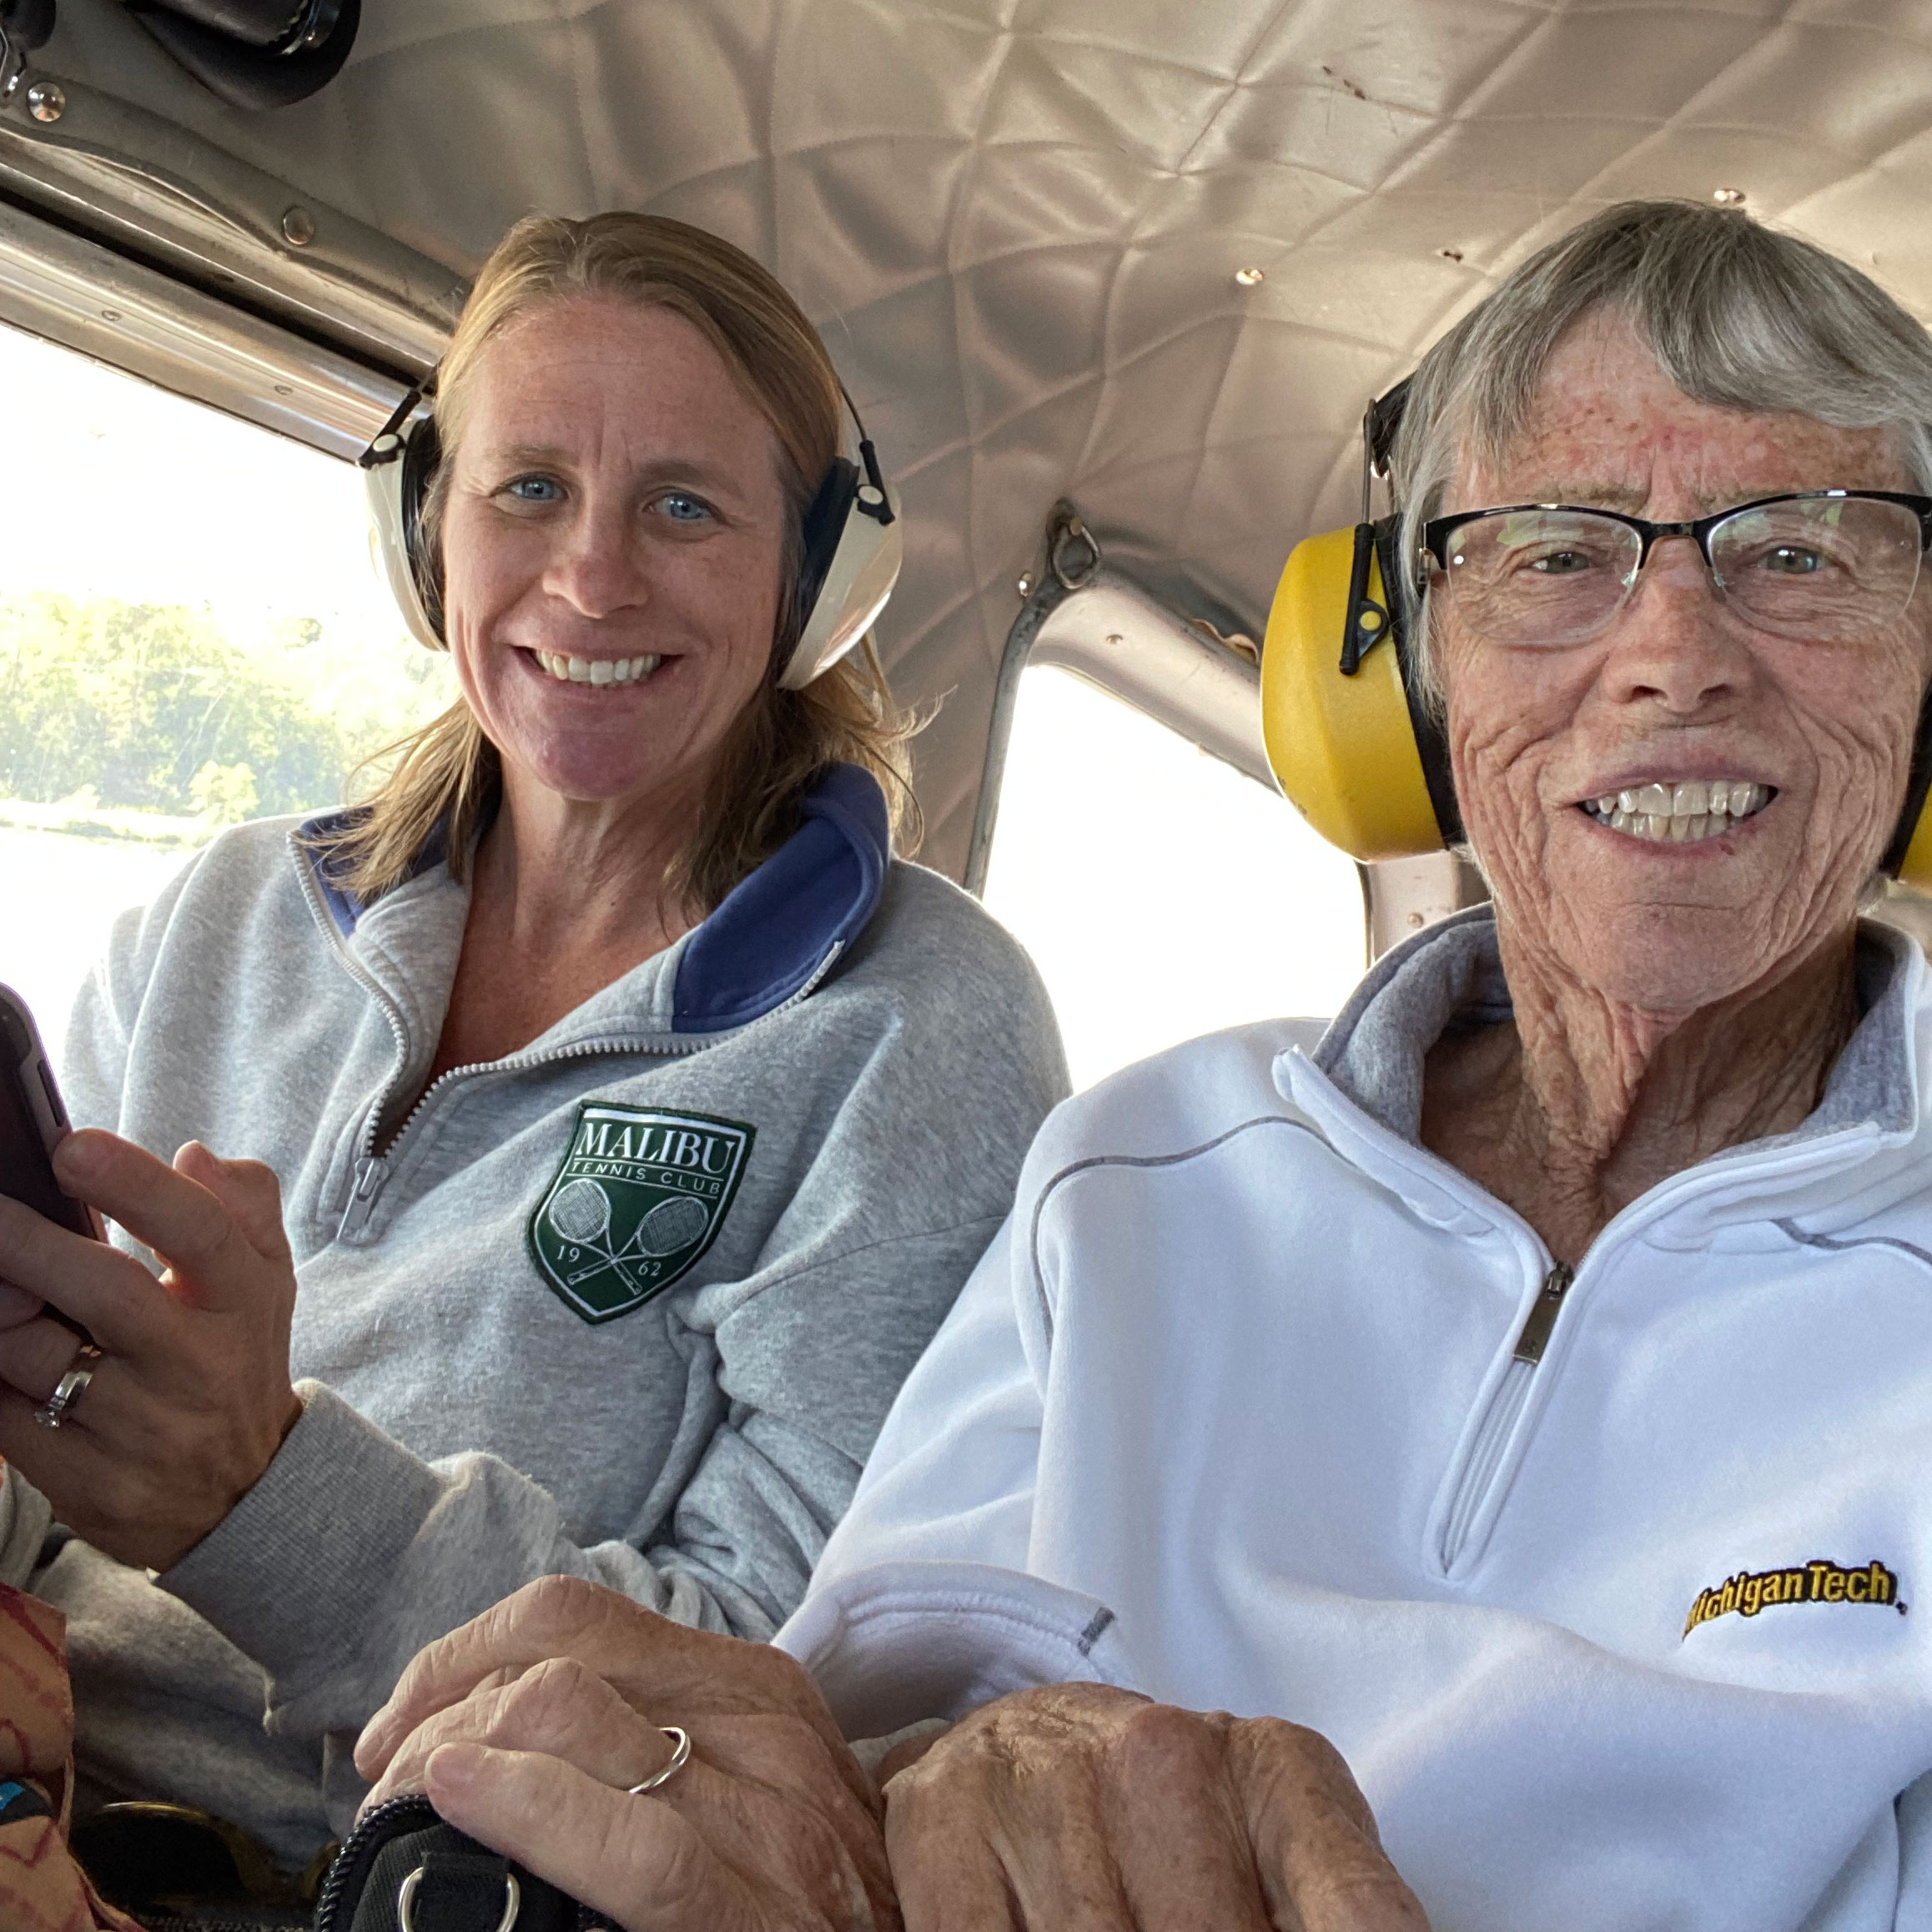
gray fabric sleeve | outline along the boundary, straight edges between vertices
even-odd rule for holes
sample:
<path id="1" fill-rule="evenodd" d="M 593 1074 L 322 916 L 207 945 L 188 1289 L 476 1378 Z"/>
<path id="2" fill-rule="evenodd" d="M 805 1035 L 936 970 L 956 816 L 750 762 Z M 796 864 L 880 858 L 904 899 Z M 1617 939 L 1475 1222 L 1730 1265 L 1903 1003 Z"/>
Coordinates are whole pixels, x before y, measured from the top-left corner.
<path id="1" fill-rule="evenodd" d="M 985 1219 L 823 1262 L 768 1285 L 719 1328 L 719 1379 L 732 1406 L 675 1507 L 669 1539 L 645 1551 L 618 1540 L 581 1547 L 569 1538 L 553 1497 L 496 1457 L 474 1453 L 425 1463 L 319 1384 L 302 1384 L 304 1412 L 266 1473 L 216 1529 L 158 1581 L 262 1666 L 269 1678 L 268 1724 L 281 1735 L 355 1732 L 381 1703 L 414 1653 L 530 1581 L 551 1572 L 584 1576 L 686 1624 L 763 1640 L 802 1597 L 811 1567 L 855 1487 L 861 1460 L 809 1426 L 813 1414 L 851 1409 L 881 1416 L 953 1292 L 999 1225 Z M 813 1361 L 821 1349 L 846 1363 L 835 1381 Z M 792 1351 L 773 1339 L 817 1331 L 814 1346 Z M 881 1335 L 881 1307 L 898 1310 Z"/>
<path id="2" fill-rule="evenodd" d="M 63 1097 L 74 1126 L 120 1127 L 135 1018 L 142 1009 L 160 948 L 191 883 L 204 866 L 209 848 L 187 860 L 148 906 L 130 908 L 115 917 L 103 956 L 83 981 L 70 1012 L 58 1070 Z M 202 1043 L 183 1043 L 177 1050 L 191 1056 Z"/>
<path id="3" fill-rule="evenodd" d="M 74 1126 L 118 1126 L 129 1047 L 130 1026 L 123 1015 L 123 1001 L 116 995 L 130 993 L 127 982 L 134 975 L 140 914 L 125 912 L 115 921 L 106 955 L 84 979 L 71 1010 L 58 1072 L 63 1097 Z M 124 1005 L 128 1012 L 138 1009 L 139 993 L 134 989 Z"/>
<path id="4" fill-rule="evenodd" d="M 0 1584 L 24 1589 L 37 1567 L 52 1521 L 51 1508 L 44 1497 L 12 1465 L 6 1465 L 0 1477 Z"/>

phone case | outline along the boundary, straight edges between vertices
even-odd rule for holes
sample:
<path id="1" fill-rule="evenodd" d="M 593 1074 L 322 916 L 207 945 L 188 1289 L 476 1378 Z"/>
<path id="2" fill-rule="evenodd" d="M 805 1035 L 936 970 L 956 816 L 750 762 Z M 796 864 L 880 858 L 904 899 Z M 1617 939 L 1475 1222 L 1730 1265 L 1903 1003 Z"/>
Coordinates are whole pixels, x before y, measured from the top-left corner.
<path id="1" fill-rule="evenodd" d="M 0 1192 L 23 1203 L 48 1219 L 78 1234 L 98 1238 L 102 1231 L 92 1210 L 64 1193 L 56 1182 L 50 1160 L 51 1150 L 68 1130 L 69 1122 L 46 1053 L 26 1003 L 10 989 L 0 984 Z"/>

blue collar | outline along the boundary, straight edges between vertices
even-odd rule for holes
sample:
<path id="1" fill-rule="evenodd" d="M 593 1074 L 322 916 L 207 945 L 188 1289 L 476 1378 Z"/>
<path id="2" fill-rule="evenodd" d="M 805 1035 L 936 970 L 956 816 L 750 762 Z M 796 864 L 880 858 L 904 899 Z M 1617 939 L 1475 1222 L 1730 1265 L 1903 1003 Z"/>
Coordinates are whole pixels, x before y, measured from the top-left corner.
<path id="1" fill-rule="evenodd" d="M 673 1030 L 689 1034 L 717 1031 L 746 1024 L 799 994 L 829 962 L 834 949 L 847 951 L 869 921 L 883 893 L 891 847 L 886 802 L 878 781 L 859 767 L 841 764 L 830 767 L 799 802 L 804 821 L 784 845 L 735 887 L 690 936 L 678 967 L 673 996 Z"/>
<path id="2" fill-rule="evenodd" d="M 672 1031 L 709 1034 L 746 1024 L 798 994 L 838 955 L 849 949 L 874 914 L 883 890 L 891 849 L 886 801 L 878 781 L 858 766 L 832 766 L 799 801 L 803 823 L 781 848 L 737 885 L 684 942 L 672 993 Z M 345 939 L 353 934 L 367 903 L 345 890 L 326 862 L 311 855 L 309 862 L 330 918 Z M 345 828 L 364 808 L 353 808 L 305 822 L 297 836 L 303 843 Z M 445 862 L 443 834 L 439 827 L 410 868 L 413 878 Z"/>

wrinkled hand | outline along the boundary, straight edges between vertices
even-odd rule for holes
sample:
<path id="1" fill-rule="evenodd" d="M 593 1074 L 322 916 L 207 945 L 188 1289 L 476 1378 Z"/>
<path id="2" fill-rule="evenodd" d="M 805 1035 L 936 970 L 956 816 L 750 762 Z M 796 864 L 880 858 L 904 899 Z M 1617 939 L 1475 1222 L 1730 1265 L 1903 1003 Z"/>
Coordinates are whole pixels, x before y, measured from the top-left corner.
<path id="1" fill-rule="evenodd" d="M 1096 1684 L 1068 1684 L 1014 1694 L 985 1706 L 944 1733 L 886 1784 L 888 1849 L 907 1932 L 1053 1932 L 1074 1925 L 1095 1932 L 1427 1932 L 1425 1914 L 1381 1851 L 1372 1817 L 1341 1758 L 1316 1733 L 1285 1722 L 1185 1711 Z"/>
<path id="2" fill-rule="evenodd" d="M 618 1594 L 573 1577 L 541 1578 L 419 1654 L 357 1745 L 357 1768 L 376 1782 L 368 1804 L 409 1789 L 425 1789 L 445 1819 L 635 1932 L 897 1932 L 898 1922 L 880 1828 L 880 1801 L 802 1669 L 782 1652 L 674 1624 Z M 668 1763 L 672 1747 L 658 1726 L 679 1725 L 694 1741 L 691 1760 L 650 1795 L 627 1793 Z"/>
<path id="3" fill-rule="evenodd" d="M 134 1145 L 98 1130 L 69 1134 L 54 1150 L 53 1167 L 63 1189 L 108 1215 L 164 1262 L 160 1279 L 130 1255 L 58 1227 L 12 1200 L 0 1196 L 0 1279 L 18 1292 L 0 1301 L 0 1453 L 47 1496 L 58 1519 L 120 1562 L 164 1570 L 188 1553 L 259 1479 L 301 1412 L 289 1376 L 289 1338 L 296 1285 L 274 1173 L 257 1162 L 223 1160 L 191 1141 L 169 1167 Z M 32 1420 L 77 1356 L 75 1334 L 44 1314 L 4 1326 L 25 1296 L 39 1299 L 83 1324 L 103 1353 L 58 1431 Z"/>

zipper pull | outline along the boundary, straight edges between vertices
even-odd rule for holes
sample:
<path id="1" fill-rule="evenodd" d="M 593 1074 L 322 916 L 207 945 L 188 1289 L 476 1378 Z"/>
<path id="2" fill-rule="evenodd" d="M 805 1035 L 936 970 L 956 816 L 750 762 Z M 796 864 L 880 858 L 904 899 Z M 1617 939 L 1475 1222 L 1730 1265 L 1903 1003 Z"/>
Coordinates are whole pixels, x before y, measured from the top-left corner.
<path id="1" fill-rule="evenodd" d="M 377 1157 L 360 1157 L 355 1165 L 354 1186 L 339 1230 L 339 1238 L 353 1238 L 362 1231 L 370 1218 L 387 1176 L 386 1161 Z"/>
<path id="2" fill-rule="evenodd" d="M 1514 1350 L 1514 1361 L 1534 1366 L 1541 1360 L 1564 1298 L 1574 1278 L 1572 1267 L 1559 1261 L 1553 1265 L 1543 1280 L 1540 1292 L 1524 1323 Z"/>

